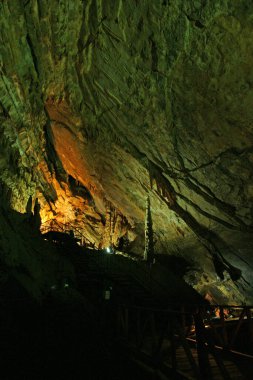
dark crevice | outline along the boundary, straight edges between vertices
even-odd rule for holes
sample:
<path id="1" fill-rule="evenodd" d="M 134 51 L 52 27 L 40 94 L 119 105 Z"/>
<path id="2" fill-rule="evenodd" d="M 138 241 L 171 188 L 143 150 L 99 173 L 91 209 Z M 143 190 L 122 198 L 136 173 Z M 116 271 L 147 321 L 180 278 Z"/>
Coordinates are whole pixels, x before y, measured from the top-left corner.
<path id="1" fill-rule="evenodd" d="M 195 26 L 201 29 L 206 27 L 205 26 L 204 24 L 203 24 L 198 20 L 195 21 Z"/>
<path id="2" fill-rule="evenodd" d="M 21 122 L 22 119 L 23 121 L 23 117 L 22 115 L 19 111 L 19 109 L 15 101 L 14 102 L 14 97 L 12 92 L 10 90 L 9 86 L 8 86 L 5 78 L 6 74 L 4 67 L 2 67 L 0 72 L 2 83 L 4 84 L 5 92 L 6 90 L 6 95 L 8 95 L 9 105 L 10 103 L 10 109 L 12 106 L 15 111 L 17 116 L 17 119 Z"/>
<path id="3" fill-rule="evenodd" d="M 83 2 L 83 11 L 82 22 L 79 34 L 78 43 L 77 41 L 79 63 L 80 67 L 83 62 L 83 58 L 82 56 L 84 49 L 88 47 L 91 44 L 95 43 L 98 37 L 99 33 L 99 27 L 107 17 L 105 16 L 101 19 L 96 28 L 96 33 L 90 33 L 85 43 L 85 38 L 84 40 L 87 25 L 86 24 L 86 13 L 88 6 L 86 7 L 85 2 Z"/>
<path id="4" fill-rule="evenodd" d="M 45 185 L 45 183 L 40 183 L 42 184 L 38 185 L 38 189 L 43 195 L 47 202 L 52 212 L 52 207 L 50 204 L 50 203 L 54 203 L 57 199 L 57 194 L 53 186 L 51 185 Z M 46 179 L 45 180 L 46 182 Z"/>
<path id="5" fill-rule="evenodd" d="M 80 29 L 79 36 L 77 44 L 78 50 L 78 58 L 76 64 L 75 64 L 78 82 L 83 98 L 81 103 L 87 107 L 89 111 L 93 114 L 95 113 L 91 106 L 84 100 L 84 94 L 87 94 L 87 90 L 86 92 L 84 82 L 84 77 L 81 73 L 81 67 L 82 69 L 84 63 L 83 60 L 83 53 L 86 48 L 90 45 L 95 43 L 99 35 L 99 27 L 101 24 L 106 18 L 106 17 L 102 18 L 102 19 L 97 26 L 97 29 L 95 35 L 94 33 L 90 33 L 90 34 L 85 42 L 85 34 L 87 25 L 86 24 L 87 17 L 85 12 L 89 12 L 89 8 L 87 5 L 87 8 L 84 1 L 83 3 L 83 9 L 82 24 Z M 84 130 L 84 135 L 87 140 L 89 136 L 88 133 L 88 128 Z M 86 124 L 83 120 L 83 125 L 87 125 L 87 121 Z"/>
<path id="6" fill-rule="evenodd" d="M 236 214 L 236 208 L 233 206 L 217 198 L 215 194 L 211 191 L 209 187 L 201 183 L 194 177 L 193 178 L 190 174 L 187 179 L 187 177 L 180 177 L 171 171 L 169 171 L 160 163 L 163 171 L 168 177 L 176 179 L 183 181 L 184 185 L 185 185 L 203 198 L 206 202 L 212 206 L 216 207 L 219 211 L 223 213 L 228 217 L 238 223 L 239 227 L 234 227 L 239 230 L 243 229 L 247 231 L 252 231 L 253 227 L 248 225 L 241 220 Z M 182 198 L 185 197 L 181 194 L 177 194 Z"/>
<path id="7" fill-rule="evenodd" d="M 73 177 L 70 175 L 68 175 L 68 181 L 70 188 L 71 191 L 74 196 L 77 196 L 81 197 L 86 200 L 89 204 L 95 206 L 95 203 L 91 194 L 89 190 L 82 184 Z"/>
<path id="8" fill-rule="evenodd" d="M 236 214 L 236 208 L 233 206 L 223 201 L 222 201 L 215 196 L 208 187 L 204 185 L 199 183 L 195 178 L 190 177 L 190 179 L 187 179 L 185 182 L 188 186 L 190 188 L 203 197 L 209 204 L 213 205 L 222 212 L 239 224 L 244 230 L 249 231 L 253 231 L 253 226 L 248 225 L 241 220 Z M 212 195 L 213 196 L 209 196 L 206 192 L 201 190 L 201 187 L 209 191 Z M 199 186 L 195 185 L 192 181 L 193 179 Z"/>
<path id="9" fill-rule="evenodd" d="M 253 146 L 248 147 L 243 149 L 241 149 L 234 147 L 232 147 L 220 153 L 207 163 L 204 163 L 197 167 L 192 169 L 188 169 L 184 167 L 183 172 L 190 173 L 201 169 L 211 165 L 215 164 L 217 160 L 222 158 L 223 156 L 228 155 L 233 155 L 237 157 L 238 157 L 246 153 L 252 153 L 253 151 Z"/>
<path id="10" fill-rule="evenodd" d="M 44 132 L 46 143 L 45 145 L 46 149 L 46 158 L 45 158 L 50 171 L 51 173 L 55 172 L 56 178 L 59 182 L 63 181 L 66 182 L 67 178 L 67 176 L 62 164 L 55 149 L 54 144 L 53 137 L 49 120 L 48 121 L 44 127 Z M 45 110 L 45 111 L 48 116 L 46 109 Z"/>
<path id="11" fill-rule="evenodd" d="M 203 240 L 208 244 L 204 244 L 212 256 L 213 260 L 220 262 L 220 268 L 223 268 L 223 273 L 226 269 L 232 280 L 235 281 L 239 280 L 242 274 L 240 269 L 233 266 L 226 260 L 221 252 L 221 249 L 227 251 L 232 249 L 214 232 L 209 230 L 205 227 L 197 222 L 195 218 L 186 211 L 180 207 L 176 202 L 173 206 L 169 205 L 169 208 L 176 212 L 177 215 L 181 217 L 192 230 L 200 239 L 203 244 Z M 219 276 L 220 278 L 220 273 L 217 273 Z"/>
<path id="12" fill-rule="evenodd" d="M 215 254 L 213 256 L 213 263 L 216 273 L 220 279 L 224 280 L 224 273 L 225 269 L 226 269 L 224 265 L 221 261 L 219 257 Z"/>
<path id="13" fill-rule="evenodd" d="M 102 24 L 103 30 L 109 37 L 111 41 L 114 40 L 117 42 L 122 42 L 122 41 L 121 37 L 120 37 L 114 33 L 112 31 L 106 24 Z M 106 18 L 105 16 L 100 23 L 102 23 Z M 98 31 L 96 35 L 98 36 Z M 115 47 L 114 43 L 113 46 Z"/>
<path id="14" fill-rule="evenodd" d="M 85 47 L 85 43 L 84 40 L 86 24 L 85 25 L 86 19 L 86 10 L 85 3 L 84 1 L 82 5 L 83 7 L 82 22 L 79 34 L 79 37 L 77 42 L 78 52 L 79 63 L 81 64 L 82 62 L 82 53 Z"/>
<path id="15" fill-rule="evenodd" d="M 194 18 L 189 15 L 186 14 L 187 19 L 191 22 L 195 24 L 193 25 L 196 26 L 196 27 L 201 29 L 205 28 L 205 25 L 199 20 Z"/>
<path id="16" fill-rule="evenodd" d="M 233 253 L 232 249 L 225 243 L 221 237 L 214 232 L 197 222 L 197 221 L 190 213 L 185 210 L 177 203 L 176 198 L 176 193 L 173 187 L 169 181 L 160 173 L 160 169 L 150 162 L 149 166 L 152 172 L 151 174 L 157 182 L 157 185 L 159 189 L 157 192 L 156 190 L 157 195 L 166 203 L 168 207 L 178 215 L 191 229 L 196 235 L 204 246 L 208 249 L 213 259 L 213 260 L 220 261 L 220 268 L 223 268 L 223 272 L 226 270 L 229 274 L 232 280 L 235 281 L 239 280 L 241 277 L 241 270 L 235 267 L 228 262 L 225 258 L 221 252 L 229 252 Z M 162 193 L 159 190 L 162 188 Z M 169 195 L 169 201 L 168 198 L 168 193 Z"/>
<path id="17" fill-rule="evenodd" d="M 138 23 L 137 28 L 140 32 L 142 31 L 143 27 L 143 17 L 141 17 Z"/>
<path id="18" fill-rule="evenodd" d="M 211 219 L 220 224 L 221 224 L 230 229 L 235 230 L 241 231 L 242 229 L 242 227 L 233 225 L 222 219 L 221 219 L 218 217 L 205 211 L 199 206 L 182 194 L 175 192 L 176 195 L 182 199 L 188 204 L 194 208 L 201 214 L 209 219 Z"/>
<path id="19" fill-rule="evenodd" d="M 252 231 L 253 227 L 246 224 L 239 218 L 237 217 L 236 212 L 236 208 L 233 206 L 223 201 L 216 197 L 214 193 L 205 185 L 201 183 L 194 177 L 193 178 L 189 173 L 188 178 L 182 178 L 185 184 L 188 188 L 194 190 L 198 194 L 203 197 L 203 199 L 211 205 L 216 207 L 219 210 L 231 218 L 240 225 L 247 231 Z M 250 153 L 253 151 L 253 147 L 249 147 L 241 150 L 237 148 L 233 147 L 221 153 L 212 161 L 213 163 L 219 158 L 226 154 L 241 155 L 245 153 Z M 175 129 L 175 124 L 174 127 L 174 131 L 173 136 L 175 153 L 176 153 L 178 160 L 181 166 L 181 171 L 185 173 L 191 172 L 187 169 L 185 167 L 184 161 L 180 153 L 178 146 L 178 142 Z M 166 173 L 166 168 L 164 170 Z"/>
<path id="20" fill-rule="evenodd" d="M 39 77 L 39 71 L 37 58 L 35 53 L 33 45 L 29 34 L 27 34 L 26 37 L 27 42 L 30 49 L 31 54 L 33 61 L 34 67 L 38 77 Z"/>
<path id="21" fill-rule="evenodd" d="M 38 14 L 38 18 L 41 19 L 42 17 L 42 13 L 40 1 L 37 1 L 37 6 Z"/>
<path id="22" fill-rule="evenodd" d="M 1 101 L 0 102 L 0 111 L 2 111 L 2 115 L 3 115 L 5 119 L 10 118 L 9 114 L 7 110 Z"/>
<path id="23" fill-rule="evenodd" d="M 90 44 L 89 40 L 90 36 L 85 43 L 84 41 L 85 32 L 86 24 L 85 25 L 86 20 L 86 7 L 84 1 L 82 5 L 83 7 L 82 22 L 77 43 L 78 51 L 78 58 L 76 64 L 76 71 L 79 86 L 83 95 L 85 92 L 82 75 L 81 76 L 80 69 L 83 64 L 83 50 Z"/>
<path id="24" fill-rule="evenodd" d="M 216 197 L 216 196 L 209 187 L 204 184 L 199 182 L 195 177 L 189 176 L 189 177 L 184 179 L 186 185 L 200 195 L 210 204 L 215 206 L 219 209 L 221 209 L 230 216 L 235 214 L 236 208 L 233 206 L 227 203 Z"/>
<path id="25" fill-rule="evenodd" d="M 151 65 L 151 70 L 156 72 L 158 68 L 158 56 L 156 43 L 154 41 L 152 37 L 150 37 L 149 40 L 151 52 L 151 60 L 152 58 Z"/>

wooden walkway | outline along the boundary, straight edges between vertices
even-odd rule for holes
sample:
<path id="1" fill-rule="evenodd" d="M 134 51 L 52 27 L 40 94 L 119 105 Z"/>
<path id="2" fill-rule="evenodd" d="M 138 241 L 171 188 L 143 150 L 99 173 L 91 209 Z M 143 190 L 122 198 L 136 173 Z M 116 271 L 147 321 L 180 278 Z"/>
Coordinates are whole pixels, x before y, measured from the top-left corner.
<path id="1" fill-rule="evenodd" d="M 198 380 L 199 378 L 193 370 L 192 365 L 189 359 L 183 346 L 179 345 L 176 349 L 175 353 L 176 363 L 176 372 L 184 378 L 191 380 Z M 173 365 L 172 360 L 170 353 L 171 349 L 170 343 L 168 340 L 164 342 L 161 351 L 160 363 L 162 363 L 160 370 L 164 375 L 170 376 Z M 229 375 L 229 380 L 252 380 L 253 376 L 253 367 L 252 370 L 252 377 L 247 378 L 241 373 L 240 369 L 236 363 L 231 359 L 224 359 L 223 363 Z M 215 380 L 223 380 L 224 378 L 213 356 L 209 353 L 208 358 L 210 365 L 211 372 L 210 377 Z M 146 356 L 146 359 L 150 357 L 151 347 L 152 343 L 151 340 L 149 342 L 145 342 L 146 347 L 142 349 L 142 353 Z M 190 348 L 192 356 L 195 362 L 198 363 L 198 356 L 197 349 L 190 344 Z M 138 353 L 135 352 L 135 355 L 138 356 Z"/>
<path id="2" fill-rule="evenodd" d="M 180 314 L 173 311 L 148 309 L 137 307 L 129 307 L 124 304 L 119 311 L 118 327 L 119 329 L 119 337 L 123 338 L 122 342 L 127 345 L 129 350 L 133 350 L 135 356 L 140 358 L 140 360 L 149 361 L 150 365 L 158 370 L 170 379 L 173 373 L 179 375 L 184 379 L 207 380 L 253 380 L 253 356 L 236 352 L 216 346 L 210 339 L 202 320 L 195 316 L 195 332 L 192 338 L 187 338 L 187 333 L 183 328 L 180 322 Z"/>
<path id="3" fill-rule="evenodd" d="M 187 380 L 197 380 L 201 379 L 205 380 L 205 378 L 197 376 L 193 370 L 188 358 L 183 347 L 181 346 L 176 348 L 176 354 L 177 366 L 176 371 L 172 371 L 173 364 L 171 359 L 169 353 L 170 348 L 168 343 L 168 347 L 164 346 L 164 353 L 165 357 L 163 359 L 159 364 L 152 361 L 149 350 L 142 349 L 142 352 L 138 352 L 132 347 L 128 347 L 129 351 L 133 350 L 132 356 L 133 360 L 138 362 L 140 366 L 141 365 L 145 365 L 152 369 L 156 376 L 157 379 L 170 379 L 174 378 L 173 374 L 176 374 L 175 378 L 179 378 Z M 252 371 L 248 370 L 246 375 L 242 373 L 238 365 L 231 360 L 225 359 L 223 363 L 229 375 L 230 380 L 253 380 L 253 367 Z M 212 355 L 209 354 L 208 357 L 211 371 L 210 378 L 214 380 L 224 380 L 224 378 L 220 371 L 218 366 Z M 198 361 L 198 356 L 197 349 L 191 348 L 192 356 L 197 364 Z"/>
<path id="4" fill-rule="evenodd" d="M 253 307 L 247 306 L 208 305 L 204 304 L 195 305 L 191 303 L 184 306 L 181 299 L 172 299 L 176 281 L 171 284 L 165 272 L 158 270 L 152 272 L 137 262 L 113 255 L 94 254 L 90 255 L 73 257 L 80 289 L 87 289 L 87 284 L 92 280 L 98 281 L 97 289 L 99 289 L 99 279 L 107 279 L 117 290 L 118 297 L 111 310 L 109 300 L 106 308 L 109 313 L 117 311 L 117 316 L 115 315 L 114 323 L 116 330 L 117 342 L 126 348 L 126 352 L 133 353 L 133 358 L 142 362 L 149 362 L 154 369 L 161 372 L 168 379 L 177 374 L 176 378 L 202 380 L 253 380 L 253 336 L 252 313 Z M 249 355 L 238 355 L 233 352 L 242 337 Z M 237 316 L 234 320 L 226 319 L 228 310 Z M 189 289 L 182 287 L 181 294 L 187 294 Z M 174 300 L 172 304 L 168 305 L 166 300 Z M 189 337 L 189 332 L 193 327 L 194 333 Z"/>
<path id="5" fill-rule="evenodd" d="M 193 371 L 186 354 L 182 346 L 176 349 L 177 364 L 178 372 L 183 374 L 189 379 L 197 379 Z M 229 360 L 223 360 L 223 363 L 226 369 L 229 374 L 231 380 L 243 380 L 244 378 L 237 365 L 233 361 Z M 221 373 L 219 368 L 213 356 L 209 353 L 208 358 L 210 365 L 212 378 L 216 380 L 223 380 L 224 378 Z M 198 358 L 198 354 L 196 348 L 191 348 L 191 352 L 194 359 L 197 364 Z M 171 366 L 171 362 L 170 360 L 164 363 Z"/>

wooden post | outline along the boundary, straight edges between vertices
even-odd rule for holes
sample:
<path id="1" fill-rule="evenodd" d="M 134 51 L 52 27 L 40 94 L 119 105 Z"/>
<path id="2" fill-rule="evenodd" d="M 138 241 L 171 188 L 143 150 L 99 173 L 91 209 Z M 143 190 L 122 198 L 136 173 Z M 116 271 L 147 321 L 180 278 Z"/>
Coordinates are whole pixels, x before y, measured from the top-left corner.
<path id="1" fill-rule="evenodd" d="M 236 326 L 234 330 L 233 331 L 233 332 L 230 342 L 229 348 L 231 349 L 233 346 L 235 342 L 239 331 L 241 327 L 242 326 L 246 311 L 245 308 L 243 308 L 238 321 Z"/>
<path id="2" fill-rule="evenodd" d="M 170 335 L 170 341 L 171 347 L 170 351 L 171 355 L 171 362 L 172 368 L 176 373 L 177 367 L 176 349 L 175 334 L 175 328 L 173 319 L 171 318 L 169 325 Z"/>
<path id="3" fill-rule="evenodd" d="M 203 338 L 203 344 L 204 344 L 207 355 L 207 360 L 208 358 L 208 352 L 210 352 L 214 358 L 218 366 L 222 376 L 224 380 L 230 380 L 230 376 L 224 364 L 221 356 L 216 352 L 214 342 L 212 342 L 212 338 L 206 334 L 204 323 L 201 316 L 198 321 L 200 329 L 201 334 Z M 208 368 L 204 371 L 208 373 L 202 373 L 201 371 L 201 376 L 205 379 L 212 379 L 211 368 L 208 360 L 208 364 L 204 362 L 204 366 L 208 365 Z M 202 370 L 201 367 L 200 370 Z"/>
<path id="4" fill-rule="evenodd" d="M 117 332 L 119 337 L 120 337 L 122 330 L 122 310 L 120 304 L 117 309 Z"/>
<path id="5" fill-rule="evenodd" d="M 226 326 L 224 313 L 224 309 L 223 306 L 220 306 L 220 317 L 222 328 L 223 344 L 223 349 L 228 349 L 228 338 Z"/>
<path id="6" fill-rule="evenodd" d="M 139 347 L 141 338 L 141 312 L 140 308 L 137 308 L 136 313 L 137 313 L 136 320 L 136 346 Z"/>
<path id="7" fill-rule="evenodd" d="M 145 336 L 145 335 L 147 328 L 149 320 L 149 316 L 144 315 L 146 316 L 142 318 L 142 324 L 140 334 L 141 332 L 140 339 L 138 348 L 140 351 L 143 344 Z"/>
<path id="8" fill-rule="evenodd" d="M 119 326 L 122 333 L 123 337 L 127 339 L 128 335 L 128 310 L 126 306 L 120 306 L 119 311 L 119 315 L 118 313 L 119 319 Z"/>
<path id="9" fill-rule="evenodd" d="M 210 365 L 208 357 L 208 351 L 205 342 L 205 334 L 204 327 L 201 315 L 199 311 L 194 317 L 195 321 L 195 328 L 196 334 L 197 348 L 199 367 L 200 373 L 202 378 L 205 379 L 212 379 L 212 377 Z"/>
<path id="10" fill-rule="evenodd" d="M 174 323 L 175 329 L 177 334 L 178 334 L 183 347 L 186 355 L 188 359 L 197 380 L 202 379 L 202 377 L 198 367 L 194 358 L 191 350 L 182 328 L 179 323 L 175 320 Z M 203 379 L 207 379 L 205 376 Z"/>
<path id="11" fill-rule="evenodd" d="M 158 337 L 157 333 L 156 324 L 155 316 L 154 312 L 151 312 L 150 320 L 151 324 L 152 342 L 152 356 L 154 357 L 157 351 L 158 343 Z"/>
<path id="12" fill-rule="evenodd" d="M 182 326 L 184 333 L 185 335 L 186 333 L 186 323 L 185 312 L 185 308 L 183 304 L 181 307 Z"/>
<path id="13" fill-rule="evenodd" d="M 124 320 L 125 318 L 125 336 L 128 340 L 129 325 L 129 311 L 127 307 L 125 307 L 125 311 L 124 315 L 125 313 L 124 318 L 125 316 Z"/>
<path id="14" fill-rule="evenodd" d="M 164 326 L 162 326 L 158 340 L 155 356 L 157 357 L 155 358 L 159 358 L 159 357 L 162 347 L 166 334 L 168 331 L 169 321 L 166 319 L 165 323 L 164 321 Z"/>
<path id="15" fill-rule="evenodd" d="M 245 307 L 246 311 L 248 326 L 249 335 L 250 345 L 251 349 L 253 346 L 253 326 L 251 313 L 251 309 L 249 307 Z"/>

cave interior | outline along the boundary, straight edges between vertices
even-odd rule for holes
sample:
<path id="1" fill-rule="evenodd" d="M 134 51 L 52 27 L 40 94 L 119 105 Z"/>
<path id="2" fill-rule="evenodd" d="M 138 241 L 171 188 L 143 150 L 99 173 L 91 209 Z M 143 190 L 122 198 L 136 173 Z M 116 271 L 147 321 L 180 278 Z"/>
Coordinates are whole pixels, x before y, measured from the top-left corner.
<path id="1" fill-rule="evenodd" d="M 0 4 L 0 259 L 1 344 L 8 379 L 80 378 L 80 371 L 92 379 L 115 379 L 141 376 L 134 364 L 108 343 L 112 322 L 106 310 L 105 295 L 117 286 L 117 281 L 104 274 L 95 280 L 79 282 L 83 266 L 79 263 L 80 257 L 101 255 L 125 264 L 124 273 L 139 264 L 159 279 L 167 277 L 168 294 L 166 298 L 153 300 L 157 308 L 169 304 L 196 304 L 253 305 L 253 299 L 253 169 L 253 48 L 253 7 L 248 0 L 173 0 L 140 1 L 104 0 L 2 0 Z M 132 302 L 133 298 L 119 289 L 114 299 Z M 138 302 L 145 304 L 139 295 Z"/>

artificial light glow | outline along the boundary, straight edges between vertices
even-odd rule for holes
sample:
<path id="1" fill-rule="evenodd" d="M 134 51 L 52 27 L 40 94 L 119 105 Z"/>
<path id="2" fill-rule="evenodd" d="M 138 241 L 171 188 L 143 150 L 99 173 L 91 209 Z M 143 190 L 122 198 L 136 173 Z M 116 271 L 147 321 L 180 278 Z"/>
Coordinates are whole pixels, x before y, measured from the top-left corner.
<path id="1" fill-rule="evenodd" d="M 107 247 L 106 250 L 107 253 L 111 253 L 111 251 L 110 247 Z"/>

